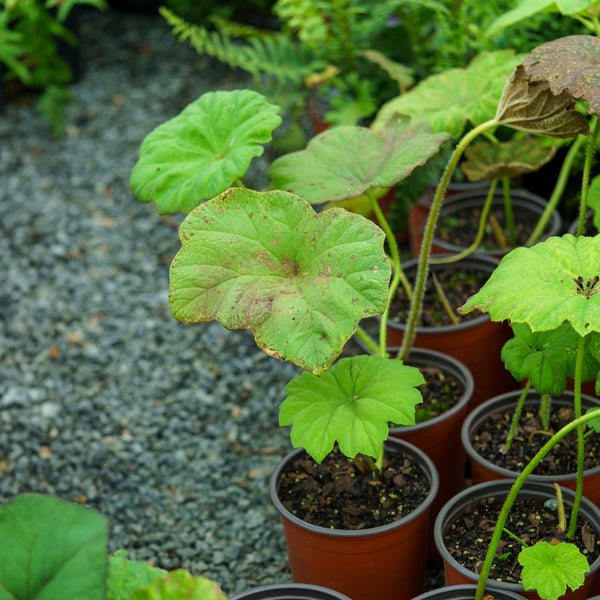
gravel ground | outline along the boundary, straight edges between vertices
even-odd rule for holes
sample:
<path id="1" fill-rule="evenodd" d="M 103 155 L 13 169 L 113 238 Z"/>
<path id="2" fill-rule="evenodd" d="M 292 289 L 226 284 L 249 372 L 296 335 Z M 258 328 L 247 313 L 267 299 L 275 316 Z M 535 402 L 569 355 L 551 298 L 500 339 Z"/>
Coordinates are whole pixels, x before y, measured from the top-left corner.
<path id="1" fill-rule="evenodd" d="M 185 325 L 172 320 L 167 306 L 168 266 L 179 245 L 175 226 L 180 219 L 160 219 L 154 206 L 138 203 L 127 184 L 141 141 L 155 126 L 178 113 L 189 102 L 209 89 L 242 87 L 244 79 L 176 41 L 159 15 L 84 13 L 81 36 L 85 68 L 84 77 L 71 88 L 76 100 L 67 108 L 66 137 L 57 141 L 30 103 L 11 102 L 0 118 L 0 501 L 27 491 L 48 493 L 90 506 L 111 518 L 111 550 L 126 548 L 132 557 L 168 569 L 182 567 L 218 580 L 228 595 L 262 584 L 290 581 L 285 545 L 279 518 L 269 500 L 267 485 L 270 472 L 291 446 L 287 431 L 276 426 L 283 385 L 298 372 L 292 365 L 265 357 L 247 332 L 228 332 L 217 324 Z"/>

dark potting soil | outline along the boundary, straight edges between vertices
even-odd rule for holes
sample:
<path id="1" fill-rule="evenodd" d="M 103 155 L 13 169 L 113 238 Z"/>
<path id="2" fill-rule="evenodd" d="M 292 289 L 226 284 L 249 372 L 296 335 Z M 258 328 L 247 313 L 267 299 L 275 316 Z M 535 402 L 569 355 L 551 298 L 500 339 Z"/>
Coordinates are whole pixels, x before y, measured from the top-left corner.
<path id="1" fill-rule="evenodd" d="M 444 308 L 439 294 L 436 289 L 434 275 L 440 285 L 449 304 L 458 322 L 464 322 L 481 316 L 480 311 L 473 311 L 464 315 L 458 314 L 457 309 L 465 303 L 468 298 L 478 292 L 490 275 L 477 269 L 465 267 L 458 268 L 452 265 L 446 267 L 430 271 L 426 284 L 423 302 L 422 321 L 421 325 L 425 327 L 437 327 L 454 324 Z M 390 307 L 390 321 L 402 324 L 407 322 L 409 302 L 403 289 L 400 285 Z"/>
<path id="2" fill-rule="evenodd" d="M 487 550 L 504 498 L 491 497 L 470 506 L 460 518 L 448 527 L 444 535 L 444 543 L 457 562 L 476 574 L 480 573 Z M 566 541 L 563 534 L 557 532 L 558 519 L 557 512 L 545 507 L 544 503 L 538 500 L 525 497 L 517 497 L 505 526 L 506 529 L 515 535 L 528 546 L 542 540 L 549 542 L 553 540 Z M 517 558 L 522 546 L 507 534 L 503 532 L 490 575 L 491 578 L 508 583 L 519 583 L 521 570 Z M 586 556 L 590 565 L 600 556 L 600 545 L 599 532 L 593 530 L 580 514 L 576 534 L 572 540 Z"/>
<path id="3" fill-rule="evenodd" d="M 428 366 L 426 367 L 418 367 L 425 379 L 425 384 L 417 386 L 423 397 L 423 402 L 416 406 L 415 419 L 417 423 L 424 422 L 436 417 L 450 409 L 458 403 L 465 391 L 464 386 L 461 381 L 452 374 L 445 371 L 439 367 Z M 409 360 L 405 363 L 411 364 Z"/>
<path id="4" fill-rule="evenodd" d="M 430 488 L 427 476 L 413 460 L 402 452 L 387 452 L 384 457 L 383 468 L 380 476 L 376 476 L 368 467 L 366 460 L 360 455 L 350 460 L 335 449 L 319 464 L 306 454 L 301 455 L 282 476 L 279 491 L 279 497 L 283 505 L 295 516 L 309 523 L 322 527 L 349 530 L 358 530 L 380 526 L 400 519 L 417 509 L 427 496 Z"/>
<path id="5" fill-rule="evenodd" d="M 441 218 L 435 236 L 447 243 L 460 247 L 469 247 L 475 240 L 479 225 L 482 209 L 470 207 L 453 211 L 451 215 Z M 504 206 L 497 206 L 490 209 L 484 229 L 483 237 L 479 247 L 485 250 L 493 250 L 511 247 L 509 233 L 506 224 Z M 514 206 L 513 210 L 515 226 L 515 233 L 516 245 L 525 245 L 539 220 L 539 215 L 525 208 Z M 502 234 L 497 234 L 498 229 Z"/>
<path id="6" fill-rule="evenodd" d="M 492 463 L 515 472 L 521 472 L 552 434 L 575 418 L 573 407 L 562 406 L 551 410 L 549 430 L 544 430 L 538 411 L 524 407 L 519 419 L 516 433 L 509 450 L 507 450 L 506 441 L 514 412 L 510 410 L 493 413 L 474 433 L 471 441 L 477 453 Z M 577 434 L 574 430 L 564 438 L 544 459 L 534 472 L 538 475 L 555 475 L 577 473 Z M 584 468 L 589 469 L 598 465 L 600 457 L 600 435 L 590 435 L 585 438 L 585 453 Z M 584 425 L 584 432 L 588 429 Z"/>

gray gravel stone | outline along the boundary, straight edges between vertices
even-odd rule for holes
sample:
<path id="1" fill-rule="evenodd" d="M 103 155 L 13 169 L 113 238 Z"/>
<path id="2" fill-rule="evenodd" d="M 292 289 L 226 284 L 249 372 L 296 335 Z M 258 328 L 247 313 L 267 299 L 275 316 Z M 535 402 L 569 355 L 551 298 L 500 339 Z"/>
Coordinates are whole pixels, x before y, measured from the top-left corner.
<path id="1" fill-rule="evenodd" d="M 0 274 L 0 501 L 28 491 L 53 494 L 91 507 L 111 518 L 111 550 L 124 547 L 134 557 L 167 569 L 182 567 L 218 580 L 229 595 L 255 586 L 290 580 L 282 528 L 268 497 L 268 475 L 291 446 L 288 433 L 276 424 L 284 386 L 298 371 L 294 366 L 263 356 L 248 332 L 228 332 L 217 324 L 190 326 L 173 321 L 168 309 L 168 266 L 180 243 L 174 226 L 182 218 L 160 219 L 154 206 L 135 200 L 127 182 L 144 135 L 210 89 L 242 87 L 245 80 L 175 40 L 160 16 L 90 12 L 83 15 L 81 41 L 86 67 L 84 78 L 72 87 L 74 101 L 66 110 L 66 137 L 56 140 L 31 104 L 10 103 L 0 117 Z"/>

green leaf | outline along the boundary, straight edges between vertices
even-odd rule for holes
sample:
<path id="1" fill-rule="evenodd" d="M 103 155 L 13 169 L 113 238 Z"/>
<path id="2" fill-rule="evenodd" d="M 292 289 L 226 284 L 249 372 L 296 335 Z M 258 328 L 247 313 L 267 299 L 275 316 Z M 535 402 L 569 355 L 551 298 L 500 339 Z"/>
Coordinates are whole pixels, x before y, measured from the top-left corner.
<path id="1" fill-rule="evenodd" d="M 465 150 L 465 156 L 467 160 L 460 164 L 461 169 L 467 176 L 470 181 L 492 180 L 504 177 L 510 178 L 536 171 L 550 160 L 556 154 L 556 147 L 544 145 L 541 138 L 514 138 L 506 142 L 497 143 L 483 142 L 470 145 Z"/>
<path id="2" fill-rule="evenodd" d="M 514 24 L 529 18 L 539 13 L 551 11 L 560 13 L 564 15 L 574 15 L 584 11 L 595 3 L 588 0 L 522 0 L 516 7 L 508 11 L 503 12 L 489 27 L 485 33 L 486 37 L 493 37 L 498 35 L 501 31 Z"/>
<path id="3" fill-rule="evenodd" d="M 86 508 L 49 496 L 34 494 L 23 494 L 0 507 L 0 600 L 103 600 L 105 595 L 105 583 L 107 564 L 108 522 L 106 518 Z"/>
<path id="4" fill-rule="evenodd" d="M 539 596 L 544 600 L 556 600 L 565 594 L 567 586 L 572 590 L 578 589 L 584 582 L 585 573 L 589 572 L 589 565 L 587 559 L 574 544 L 564 542 L 554 545 L 543 541 L 521 550 L 518 559 L 523 568 L 521 574 L 521 580 L 525 590 L 536 590 Z"/>
<path id="5" fill-rule="evenodd" d="M 493 118 L 506 80 L 523 56 L 516 55 L 513 50 L 500 50 L 494 52 L 478 54 L 466 68 L 450 69 L 441 73 L 429 76 L 412 89 L 383 105 L 373 125 L 375 129 L 380 128 L 394 114 L 406 114 L 417 120 L 425 120 L 431 123 L 431 132 L 448 132 L 455 138 L 461 135 L 467 123 L 478 125 Z"/>
<path id="6" fill-rule="evenodd" d="M 405 365 L 397 359 L 386 359 L 373 355 L 362 355 L 341 359 L 320 378 L 306 371 L 288 383 L 285 389 L 287 396 L 280 407 L 279 422 L 282 426 L 291 425 L 291 440 L 295 447 L 303 447 L 319 464 L 330 451 L 337 440 L 341 453 L 353 458 L 358 452 L 376 458 L 389 432 L 389 423 L 412 426 L 415 422 L 415 405 L 423 401 L 416 387 L 425 381 L 417 368 Z"/>
<path id="7" fill-rule="evenodd" d="M 593 223 L 597 230 L 600 231 L 600 176 L 597 175 L 592 179 L 588 190 L 587 205 L 590 208 L 594 210 Z"/>
<path id="8" fill-rule="evenodd" d="M 527 323 L 534 332 L 555 329 L 565 321 L 569 322 L 577 333 L 582 336 L 594 331 L 600 331 L 600 297 L 598 293 L 598 266 L 600 262 L 600 236 L 577 238 L 569 233 L 559 237 L 552 237 L 531 247 L 520 247 L 513 250 L 503 258 L 481 290 L 467 301 L 460 311 L 465 313 L 476 308 L 491 315 L 492 320 L 499 321 L 507 319 L 514 323 Z"/>
<path id="9" fill-rule="evenodd" d="M 503 125 L 527 132 L 558 138 L 570 138 L 580 134 L 590 135 L 588 123 L 584 116 L 574 109 L 575 100 L 567 91 L 555 95 L 546 81 L 531 81 L 523 65 L 519 65 L 515 70 L 507 82 L 498 105 L 496 119 Z"/>
<path id="10" fill-rule="evenodd" d="M 200 576 L 193 577 L 190 573 L 182 569 L 178 569 L 156 579 L 148 586 L 138 590 L 131 596 L 131 600 L 227 600 L 226 595 L 222 592 L 218 583 L 204 577 Z"/>
<path id="11" fill-rule="evenodd" d="M 295 193 L 314 204 L 348 199 L 362 195 L 366 191 L 376 187 L 389 188 L 409 175 L 415 167 L 421 165 L 438 152 L 440 145 L 449 139 L 446 134 L 430 134 L 427 122 L 412 122 L 406 118 L 392 118 L 379 132 L 364 127 L 352 126 L 336 127 L 321 133 L 310 141 L 306 149 L 280 157 L 272 164 L 268 174 L 274 187 Z"/>
<path id="12" fill-rule="evenodd" d="M 599 416 L 587 422 L 587 426 L 592 428 L 596 433 L 600 433 L 600 413 Z M 588 408 L 585 412 L 586 415 L 596 411 L 600 412 L 599 407 L 595 406 L 597 407 L 592 407 Z"/>
<path id="13" fill-rule="evenodd" d="M 535 389 L 540 395 L 549 394 L 558 397 L 564 392 L 567 382 L 567 376 L 574 377 L 575 359 L 579 336 L 568 323 L 564 323 L 555 330 L 546 331 L 533 333 L 527 324 L 513 323 L 513 329 L 515 337 L 507 341 L 502 349 L 501 357 L 513 377 L 518 381 L 530 379 Z M 596 364 L 596 370 L 591 374 L 594 380 L 598 370 L 596 361 L 592 361 Z"/>
<path id="14" fill-rule="evenodd" d="M 160 125 L 147 135 L 140 148 L 139 159 L 130 175 L 130 186 L 141 202 L 156 202 L 159 214 L 189 212 L 204 200 L 212 198 L 229 188 L 236 179 L 244 176 L 253 157 L 263 155 L 263 145 L 272 139 L 271 133 L 281 122 L 279 107 L 268 103 L 264 96 L 249 90 L 207 92 L 190 104 L 176 117 Z"/>
<path id="15" fill-rule="evenodd" d="M 329 367 L 356 329 L 360 319 L 384 312 L 391 269 L 383 249 L 384 233 L 369 220 L 341 209 L 333 209 L 317 214 L 305 200 L 286 192 L 276 191 L 262 193 L 249 190 L 233 189 L 200 206 L 187 216 L 180 228 L 181 248 L 171 264 L 170 309 L 176 319 L 190 323 L 217 320 L 228 329 L 251 329 L 259 346 L 270 355 L 284 358 L 305 369 L 320 373 Z"/>
<path id="16" fill-rule="evenodd" d="M 148 585 L 157 578 L 165 575 L 167 571 L 153 567 L 142 562 L 134 561 L 128 559 L 128 553 L 124 550 L 117 550 L 114 555 L 109 557 L 109 570 L 107 584 L 107 600 L 130 600 L 134 591 Z"/>
<path id="17" fill-rule="evenodd" d="M 585 35 L 574 35 L 557 39 L 543 44 L 532 50 L 522 63 L 528 76 L 532 82 L 541 81 L 547 82 L 553 95 L 559 95 L 565 91 L 573 98 L 588 101 L 590 114 L 600 114 L 600 76 L 599 72 L 600 58 L 600 40 L 597 36 Z"/>

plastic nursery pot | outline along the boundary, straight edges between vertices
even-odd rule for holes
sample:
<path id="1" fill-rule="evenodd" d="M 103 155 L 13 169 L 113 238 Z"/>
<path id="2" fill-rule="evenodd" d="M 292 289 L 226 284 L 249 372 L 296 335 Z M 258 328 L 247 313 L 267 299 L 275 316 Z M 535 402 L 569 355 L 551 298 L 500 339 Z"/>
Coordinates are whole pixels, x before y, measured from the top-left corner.
<path id="1" fill-rule="evenodd" d="M 482 482 L 508 478 L 515 480 L 519 473 L 497 465 L 486 459 L 477 452 L 473 444 L 473 439 L 476 431 L 489 421 L 488 431 L 492 426 L 491 415 L 509 410 L 514 411 L 522 391 L 517 390 L 500 395 L 485 402 L 473 410 L 467 417 L 462 426 L 461 439 L 471 465 L 473 483 L 477 484 Z M 600 465 L 584 471 L 584 485 L 583 492 L 586 498 L 595 504 L 600 506 Z M 555 482 L 562 486 L 575 490 L 577 477 L 576 473 L 559 475 L 530 475 L 527 480 L 551 484 Z M 566 391 L 561 398 L 552 398 L 552 408 L 573 407 L 573 392 Z M 528 393 L 524 403 L 523 414 L 528 408 L 536 410 L 540 403 L 540 396 L 534 391 Z M 587 408 L 600 406 L 600 400 L 582 394 L 582 407 L 583 413 Z M 560 453 L 560 443 L 553 452 L 555 455 Z"/>
<path id="2" fill-rule="evenodd" d="M 347 596 L 339 592 L 319 586 L 295 583 L 286 583 L 263 586 L 233 596 L 228 600 L 351 600 Z"/>
<path id="3" fill-rule="evenodd" d="M 435 195 L 437 185 L 430 185 L 422 196 L 416 202 L 412 203 L 409 212 L 408 220 L 409 234 L 409 243 L 411 255 L 414 258 L 418 257 L 420 252 L 422 239 L 422 233 L 430 211 L 431 204 Z M 487 180 L 480 182 L 474 182 L 452 183 L 449 184 L 444 197 L 444 202 L 454 195 L 473 191 L 488 190 L 490 184 Z"/>
<path id="4" fill-rule="evenodd" d="M 372 600 L 378 598 L 387 598 L 397 600 L 408 600 L 423 591 L 426 560 L 427 533 L 431 507 L 438 490 L 438 476 L 432 461 L 419 449 L 405 441 L 390 437 L 384 447 L 386 452 L 404 452 L 421 468 L 431 488 L 424 502 L 412 513 L 392 523 L 368 529 L 354 530 L 329 529 L 311 524 L 300 519 L 285 508 L 277 495 L 281 476 L 304 451 L 301 447 L 289 453 L 280 463 L 271 476 L 269 487 L 271 499 L 282 520 L 293 581 L 297 583 L 306 583 L 333 589 L 347 595 L 353 600 Z"/>
<path id="5" fill-rule="evenodd" d="M 475 209 L 481 211 L 486 199 L 487 190 L 457 194 L 445 200 L 439 214 L 437 232 L 444 221 L 461 212 L 466 211 L 472 213 Z M 519 216 L 533 220 L 535 226 L 541 217 L 547 204 L 547 200 L 539 196 L 520 190 L 511 190 L 512 204 L 515 215 L 515 222 L 519 222 Z M 461 246 L 435 235 L 432 241 L 431 254 L 455 254 L 464 250 L 469 245 Z M 540 237 L 541 241 L 552 235 L 556 235 L 560 233 L 562 226 L 562 218 L 556 209 L 551 215 L 544 235 Z M 479 248 L 476 252 L 499 259 L 508 253 L 512 248 Z M 504 208 L 504 197 L 501 190 L 495 190 L 490 211 Z M 473 230 L 473 241 L 475 238 L 476 230 Z M 421 240 L 423 231 L 421 228 Z"/>
<path id="6" fill-rule="evenodd" d="M 457 324 L 437 327 L 418 327 L 413 346 L 432 349 L 455 358 L 465 365 L 474 377 L 474 392 L 469 405 L 470 409 L 493 396 L 514 389 L 517 384 L 505 367 L 501 359 L 501 350 L 506 341 L 512 337 L 512 330 L 508 322 L 492 322 L 488 314 L 481 314 L 476 317 Z M 465 268 L 480 270 L 488 276 L 493 272 L 498 262 L 492 258 L 474 255 L 450 265 L 434 264 L 430 265 L 430 271 L 436 273 L 451 266 L 458 269 Z M 389 319 L 387 326 L 387 344 L 391 347 L 401 345 L 405 330 L 405 323 L 397 323 Z M 413 259 L 406 262 L 402 267 L 410 282 L 414 280 L 418 260 Z"/>
<path id="7" fill-rule="evenodd" d="M 473 584 L 450 586 L 425 592 L 412 600 L 474 600 L 477 586 Z M 493 600 L 524 600 L 523 596 L 513 592 L 493 590 Z"/>
<path id="8" fill-rule="evenodd" d="M 412 426 L 390 428 L 390 434 L 394 437 L 400 438 L 420 448 L 433 462 L 439 474 L 439 491 L 432 505 L 429 527 L 428 556 L 432 559 L 439 559 L 433 540 L 433 529 L 434 519 L 442 506 L 453 496 L 464 488 L 464 478 L 465 456 L 460 437 L 460 428 L 467 415 L 468 405 L 473 393 L 474 386 L 472 374 L 461 362 L 447 355 L 429 349 L 413 348 L 406 363 L 418 367 L 438 367 L 458 380 L 464 388 L 464 392 L 458 402 L 445 412 L 429 420 Z"/>
<path id="9" fill-rule="evenodd" d="M 444 541 L 444 536 L 454 523 L 459 522 L 469 508 L 480 500 L 494 497 L 503 499 L 507 497 L 513 481 L 505 479 L 474 485 L 455 496 L 442 508 L 435 521 L 434 533 L 436 546 L 444 562 L 445 585 L 477 584 L 479 576 L 458 562 L 450 553 Z M 598 575 L 600 568 L 600 557 L 590 565 L 590 570 L 586 576 L 584 584 L 574 592 L 568 588 L 566 594 L 560 597 L 566 600 L 587 600 L 596 590 L 596 586 L 600 581 Z M 556 497 L 553 485 L 526 480 L 517 497 L 527 497 L 543 502 Z M 540 600 L 535 591 L 525 591 L 520 583 L 503 582 L 490 578 L 486 587 L 493 594 L 497 591 L 517 593 L 530 600 Z M 596 532 L 600 534 L 600 509 L 583 496 L 579 513 L 580 517 L 589 523 Z M 575 495 L 571 490 L 563 487 L 562 492 L 566 510 L 570 512 Z M 478 535 L 477 526 L 475 522 L 471 530 L 471 536 L 476 539 Z M 481 561 L 485 558 L 486 547 L 482 552 Z"/>

